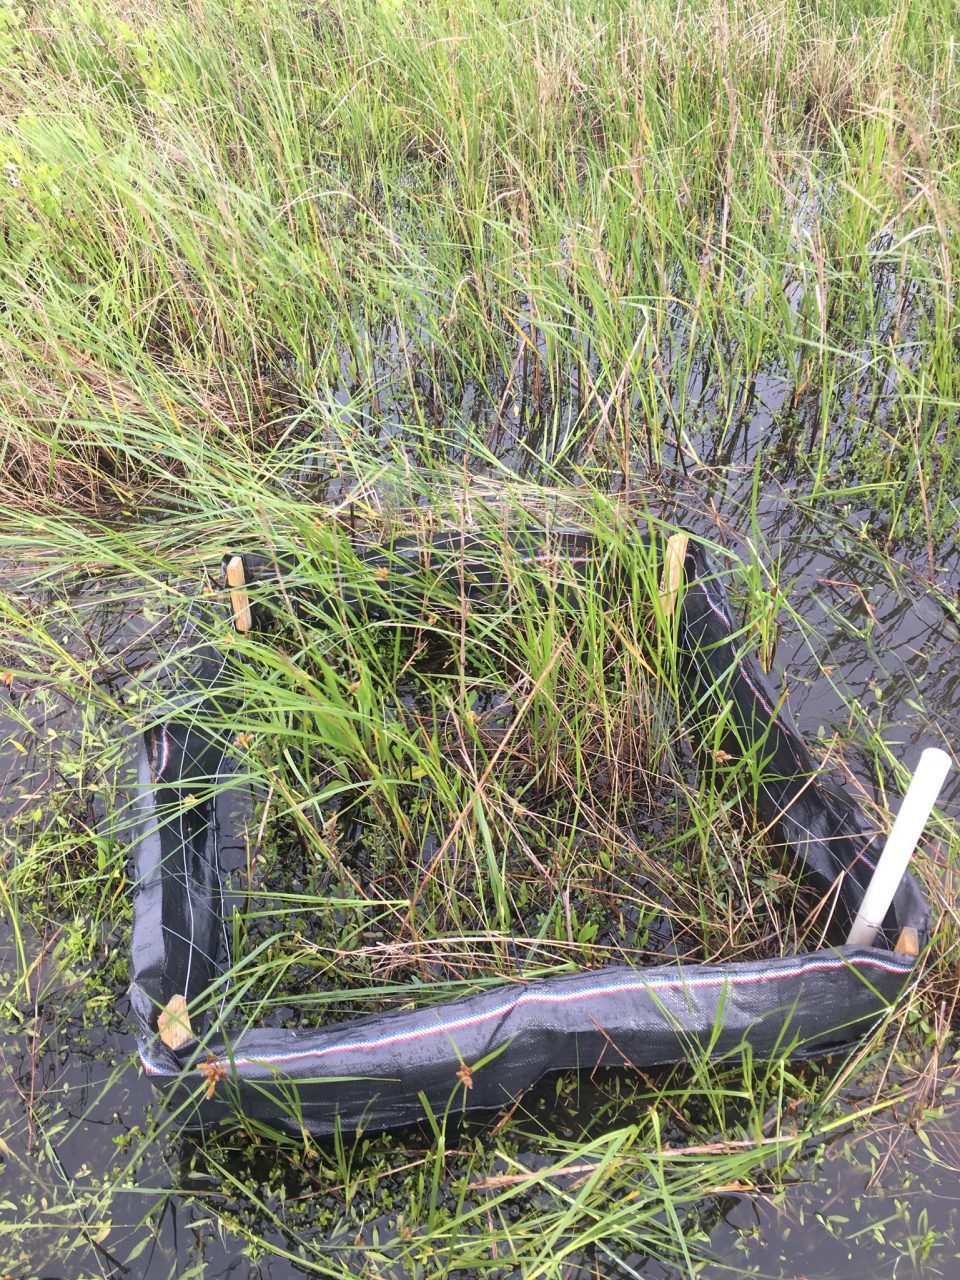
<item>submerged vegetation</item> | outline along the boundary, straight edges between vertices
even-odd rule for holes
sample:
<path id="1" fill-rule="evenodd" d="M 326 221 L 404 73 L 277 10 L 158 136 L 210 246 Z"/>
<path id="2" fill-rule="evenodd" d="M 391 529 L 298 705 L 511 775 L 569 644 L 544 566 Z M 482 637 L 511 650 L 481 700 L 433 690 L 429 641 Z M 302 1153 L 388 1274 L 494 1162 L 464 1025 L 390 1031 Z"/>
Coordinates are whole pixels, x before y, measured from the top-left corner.
<path id="1" fill-rule="evenodd" d="M 546 0 L 522 10 L 495 0 L 296 3 L 292 0 L 23 0 L 0 10 L 0 554 L 1 1046 L 12 1089 L 3 1100 L 0 1274 L 214 1276 L 244 1250 L 251 1275 L 600 1275 L 855 1274 L 847 1255 L 869 1238 L 871 1275 L 951 1275 L 960 1130 L 953 1105 L 959 835 L 949 798 L 917 860 L 934 909 L 935 936 L 916 990 L 854 1055 L 824 1064 L 695 1061 L 652 1077 L 629 1065 L 547 1081 L 509 1113 L 460 1126 L 436 1114 L 414 1133 L 293 1140 L 249 1128 L 183 1139 L 138 1075 L 124 1004 L 129 927 L 130 770 L 139 730 L 166 715 L 197 642 L 211 635 L 244 665 L 231 731 L 235 769 L 250 781 L 242 845 L 229 851 L 234 976 L 257 1020 L 325 1019 L 508 976 L 674 946 L 694 959 L 776 954 L 813 943 L 809 908 L 751 828 L 721 756 L 698 772 L 676 717 L 657 586 L 614 609 L 598 589 L 575 616 L 523 577 L 504 607 L 426 615 L 420 631 L 300 616 L 272 589 L 275 632 L 237 639 L 216 574 L 225 549 L 259 549 L 290 563 L 293 586 L 318 579 L 354 536 L 372 542 L 444 528 L 502 530 L 521 520 L 590 528 L 616 556 L 634 522 L 689 527 L 712 544 L 727 570 L 743 636 L 773 673 L 785 667 L 791 703 L 819 760 L 856 791 L 871 821 L 886 825 L 919 744 L 958 741 L 960 357 L 957 317 L 960 82 L 954 2 Z M 869 1207 L 890 1174 L 912 1194 Z M 837 1152 L 841 1138 L 870 1173 L 856 1182 Z M 818 1262 L 794 1242 L 817 1233 Z"/>

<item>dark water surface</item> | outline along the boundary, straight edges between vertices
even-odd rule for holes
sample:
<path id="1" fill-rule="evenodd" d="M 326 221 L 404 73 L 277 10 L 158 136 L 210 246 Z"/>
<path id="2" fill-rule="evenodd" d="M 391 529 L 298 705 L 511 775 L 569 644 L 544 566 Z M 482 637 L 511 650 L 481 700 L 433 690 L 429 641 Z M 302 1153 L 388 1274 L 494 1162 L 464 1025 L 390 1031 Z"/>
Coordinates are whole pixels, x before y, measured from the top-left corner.
<path id="1" fill-rule="evenodd" d="M 124 930 L 102 931 L 83 948 L 69 947 L 70 932 L 91 927 L 50 905 L 46 930 L 15 939 L 3 921 L 2 993 L 10 994 L 18 968 L 17 948 L 37 963 L 27 998 L 21 988 L 2 1043 L 0 1222 L 29 1224 L 17 1235 L 11 1225 L 0 1242 L 13 1276 L 282 1277 L 304 1274 L 294 1258 L 238 1256 L 238 1235 L 224 1237 L 217 1221 L 223 1214 L 286 1249 L 282 1221 L 297 1196 L 314 1196 L 329 1226 L 330 1263 L 346 1265 L 347 1231 L 311 1182 L 271 1185 L 271 1155 L 232 1171 L 254 1194 L 241 1195 L 193 1139 L 164 1133 L 165 1119 L 137 1065 L 122 992 Z M 925 745 L 951 746 L 960 740 L 960 640 L 955 547 L 936 566 L 939 594 L 930 592 L 927 544 L 888 546 L 881 512 L 818 493 L 802 477 L 802 453 L 784 447 L 785 464 L 752 501 L 756 438 L 775 429 L 762 386 L 742 433 L 691 442 L 698 459 L 669 478 L 668 490 L 688 523 L 746 555 L 751 541 L 801 621 L 782 613 L 776 664 L 785 675 L 792 712 L 808 741 L 842 739 L 848 768 L 871 793 L 877 771 L 869 753 L 866 721 L 879 723 L 889 749 L 912 769 Z M 907 1113 L 881 1112 L 870 1130 L 843 1134 L 804 1164 L 797 1183 L 776 1196 L 762 1189 L 722 1188 L 704 1198 L 700 1219 L 717 1260 L 704 1274 L 857 1279 L 960 1276 L 960 1110 L 952 1094 L 953 1040 L 947 1040 L 930 1098 L 941 1111 L 915 1131 Z M 77 708 L 38 688 L 0 692 L 0 787 L 4 792 L 3 821 L 43 800 L 53 781 L 43 739 L 78 736 Z M 116 684 L 155 658 L 154 627 L 134 599 L 125 607 L 98 604 L 98 583 L 78 586 L 90 635 L 65 637 L 65 644 L 98 646 Z M 638 1256 L 615 1263 L 592 1253 L 582 1260 L 590 1274 L 660 1277 L 672 1274 Z M 81 978 L 93 968 L 114 974 L 107 999 L 90 1008 Z M 585 1084 L 576 1104 L 555 1113 L 558 1126 L 595 1111 Z M 944 808 L 960 817 L 960 774 L 954 772 Z M 131 744 L 119 743 L 118 769 L 129 763 Z M 270 1221 L 255 1203 L 261 1194 L 278 1218 Z M 537 1121 L 548 1128 L 552 1112 L 545 1102 Z M 23 729 L 24 719 L 41 732 L 31 737 Z"/>

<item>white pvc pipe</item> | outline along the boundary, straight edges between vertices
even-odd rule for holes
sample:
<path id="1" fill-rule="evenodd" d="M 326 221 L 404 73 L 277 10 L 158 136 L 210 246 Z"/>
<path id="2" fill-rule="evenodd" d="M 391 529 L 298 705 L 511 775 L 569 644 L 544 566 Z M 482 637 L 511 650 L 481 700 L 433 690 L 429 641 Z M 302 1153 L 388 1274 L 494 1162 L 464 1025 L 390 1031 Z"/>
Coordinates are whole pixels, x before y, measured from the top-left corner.
<path id="1" fill-rule="evenodd" d="M 850 946 L 871 946 L 880 928 L 929 817 L 951 765 L 951 758 L 941 749 L 929 748 L 924 750 L 865 894 L 847 941 Z"/>

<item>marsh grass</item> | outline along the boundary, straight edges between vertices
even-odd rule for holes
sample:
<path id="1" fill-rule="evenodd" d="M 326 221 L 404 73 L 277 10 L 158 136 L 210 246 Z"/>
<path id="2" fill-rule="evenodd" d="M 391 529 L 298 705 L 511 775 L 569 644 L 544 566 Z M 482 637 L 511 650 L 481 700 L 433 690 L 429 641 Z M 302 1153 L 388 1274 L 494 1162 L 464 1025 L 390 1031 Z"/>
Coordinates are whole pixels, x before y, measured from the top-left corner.
<path id="1" fill-rule="evenodd" d="M 797 908 L 798 883 L 761 835 L 754 835 L 749 798 L 763 770 L 762 746 L 728 766 L 720 722 L 711 722 L 708 741 L 677 670 L 675 620 L 665 609 L 656 551 L 627 530 L 614 504 L 592 514 L 597 563 L 591 568 L 566 562 L 561 543 L 543 528 L 535 536 L 540 566 L 504 535 L 529 526 L 530 514 L 473 498 L 469 536 L 487 538 L 480 562 L 492 566 L 501 586 L 467 598 L 457 571 L 457 534 L 439 570 L 417 572 L 417 556 L 371 571 L 344 540 L 305 552 L 271 537 L 279 578 L 260 588 L 284 623 L 267 634 L 234 642 L 242 658 L 237 688 L 224 690 L 239 767 L 267 800 L 251 818 L 246 859 L 238 871 L 233 927 L 236 962 L 250 944 L 249 914 L 235 906 L 242 894 L 257 894 L 253 937 L 262 941 L 273 923 L 269 964 L 257 953 L 275 1004 L 316 1005 L 324 1018 L 358 980 L 406 975 L 430 986 L 417 999 L 449 995 L 447 983 L 532 974 L 543 964 L 593 964 L 615 957 L 650 961 L 667 953 L 700 960 L 781 954 L 803 942 L 810 923 Z M 339 591 L 363 580 L 378 609 L 366 620 L 339 604 Z M 435 476 L 429 519 L 442 521 L 443 503 Z M 285 891 L 272 913 L 262 900 L 272 889 Z M 382 897 L 404 905 L 379 908 Z"/>
<path id="2" fill-rule="evenodd" d="M 693 770 L 655 581 L 621 531 L 637 519 L 692 525 L 715 546 L 749 644 L 774 673 L 783 635 L 801 640 L 843 707 L 815 748 L 883 827 L 906 781 L 903 752 L 886 734 L 885 705 L 837 669 L 796 595 L 768 502 L 778 480 L 819 545 L 845 544 L 865 576 L 936 611 L 931 637 L 955 635 L 958 465 L 956 62 L 953 0 L 863 5 L 548 2 L 523 15 L 492 0 L 371 4 L 40 0 L 0 10 L 0 457 L 5 479 L 0 553 L 11 565 L 0 603 L 2 757 L 11 759 L 0 846 L 0 912 L 11 931 L 0 1026 L 18 1102 L 2 1148 L 16 1209 L 4 1209 L 0 1272 L 154 1267 L 154 1274 L 201 1275 L 217 1249 L 319 1274 L 602 1274 L 697 1273 L 727 1196 L 779 1188 L 848 1125 L 873 1142 L 870 1116 L 893 1101 L 929 1135 L 949 1066 L 958 980 L 956 823 L 940 814 L 917 864 L 935 909 L 937 932 L 917 991 L 854 1057 L 825 1069 L 699 1056 L 655 1080 L 624 1070 L 552 1081 L 490 1126 L 458 1130 L 436 1115 L 416 1135 L 343 1135 L 329 1148 L 247 1129 L 192 1145 L 173 1137 L 179 1118 L 143 1106 L 121 1010 L 128 923 L 129 758 L 145 721 L 164 716 L 198 645 L 212 639 L 236 656 L 235 708 L 221 725 L 257 806 L 232 875 L 230 979 L 238 1017 L 289 1021 L 291 988 L 308 989 L 317 1021 L 487 982 L 673 946 L 697 959 L 781 953 L 818 940 L 809 905 L 778 875 L 721 760 Z M 448 589 L 434 611 L 401 600 L 383 622 L 305 611 L 264 583 L 281 629 L 240 643 L 229 630 L 215 572 L 224 550 L 255 547 L 285 562 L 288 593 L 357 572 L 348 544 L 466 527 L 498 538 L 516 517 L 594 530 L 611 560 L 627 558 L 637 590 L 615 607 L 591 586 L 576 606 L 533 591 L 536 575 L 516 572 L 508 602 L 467 610 Z M 840 596 L 822 615 L 872 652 L 876 620 Z M 877 1244 L 878 1269 L 930 1249 L 902 1209 L 897 1244 Z M 189 1205 L 197 1245 L 167 1247 L 170 1204 Z M 92 1043 L 81 1099 L 61 1088 L 58 1063 L 81 1060 Z M 134 1119 L 105 1156 L 92 1140 L 117 1108 Z M 956 715 L 930 702 L 919 675 L 912 700 L 949 736 Z"/>
<path id="3" fill-rule="evenodd" d="M 32 518 L 35 549 L 27 576 L 5 596 L 11 694 L 21 713 L 12 735 L 60 771 L 51 801 L 27 803 L 6 830 L 5 913 L 19 924 L 14 1004 L 38 1007 L 28 939 L 39 925 L 55 973 L 76 975 L 83 1020 L 99 1030 L 117 1020 L 103 977 L 123 957 L 128 890 L 123 874 L 130 800 L 119 772 L 144 724 L 183 706 L 195 653 L 212 640 L 232 657 L 217 729 L 232 743 L 233 770 L 220 785 L 252 788 L 245 847 L 234 852 L 228 972 L 211 993 L 211 1007 L 235 1022 L 312 1023 L 461 994 L 495 982 L 628 956 L 641 964 L 673 947 L 693 960 L 779 954 L 820 939 L 803 900 L 750 831 L 749 786 L 716 767 L 695 769 L 657 573 L 643 544 L 627 538 L 623 500 L 590 490 L 480 480 L 465 488 L 459 471 L 414 472 L 354 449 L 349 501 L 310 502 L 260 489 L 236 468 L 224 507 L 143 527 L 76 526 L 39 514 Z M 900 1080 L 904 1062 L 921 1063 L 926 1033 L 940 1044 L 956 981 L 949 861 L 919 860 L 942 918 L 921 993 L 834 1075 L 740 1054 L 723 1063 L 701 1049 L 683 1068 L 650 1078 L 628 1068 L 547 1082 L 512 1113 L 463 1133 L 441 1114 L 410 1136 L 343 1135 L 331 1148 L 249 1126 L 187 1149 L 190 1195 L 253 1256 L 289 1257 L 318 1275 L 415 1265 L 430 1252 L 491 1275 L 511 1255 L 548 1274 L 592 1242 L 598 1257 L 641 1271 L 654 1258 L 690 1274 L 700 1266 L 716 1205 L 710 1187 L 775 1188 L 801 1158 L 877 1105 L 867 1089 L 850 1101 L 849 1082 Z M 457 581 L 428 574 L 383 579 L 356 558 L 352 546 L 434 534 L 445 524 L 494 538 L 510 595 L 464 601 Z M 602 570 L 569 592 L 539 589 L 565 573 L 559 560 L 538 570 L 520 565 L 503 531 L 530 521 L 591 530 L 607 572 L 616 564 L 631 588 L 611 601 Z M 53 1200 L 94 1224 L 141 1184 L 161 1152 L 172 1160 L 178 1111 L 129 1136 L 105 1185 L 50 1176 Z M 263 547 L 284 572 L 253 587 L 278 619 L 263 635 L 236 636 L 215 573 L 220 551 Z M 774 652 L 778 627 L 794 608 L 760 560 L 739 560 L 714 547 L 743 620 L 742 642 Z M 339 591 L 359 582 L 386 607 L 357 622 L 337 605 Z M 82 1131 L 39 1094 L 29 1112 L 61 1142 Z M 84 711 L 50 738 L 35 706 L 52 697 Z M 85 574 L 62 578 L 67 532 L 97 589 L 77 589 Z M 106 1104 L 132 1068 L 125 1060 L 101 1079 L 95 1097 Z M 103 621 L 105 598 L 123 619 L 146 596 L 149 616 L 121 626 Z M 170 1193 L 139 1191 L 142 1214 L 155 1223 Z M 141 1244 L 143 1229 L 121 1215 L 110 1239 Z M 929 1098 L 922 1074 L 894 1094 Z M 876 758 L 894 787 L 899 766 L 888 750 Z M 876 753 L 884 748 L 867 718 L 856 722 Z M 824 746 L 828 766 L 845 768 L 838 741 Z M 57 566 L 37 567 L 40 544 L 56 548 Z M 953 826 L 942 823 L 942 851 L 953 850 Z M 87 1226 L 69 1248 L 91 1249 Z M 250 1179 L 267 1149 L 269 1171 Z"/>
<path id="4" fill-rule="evenodd" d="M 890 530 L 924 540 L 953 524 L 956 483 L 956 353 L 953 338 L 955 61 L 932 44 L 912 6 L 834 6 L 829 18 L 794 5 L 581 5 L 573 23 L 562 6 L 541 6 L 524 21 L 491 6 L 414 4 L 300 11 L 289 4 L 156 6 L 149 14 L 78 2 L 8 10 L 0 214 L 5 232 L 2 398 L 9 425 L 4 465 L 21 502 L 121 507 L 190 476 L 184 441 L 199 435 L 252 458 L 284 432 L 317 433 L 331 397 L 349 405 L 364 436 L 402 434 L 407 450 L 471 455 L 485 438 L 523 465 L 589 459 L 620 471 L 739 446 L 758 398 L 774 387 L 775 434 L 754 455 L 801 454 L 821 487 L 838 465 L 885 496 L 898 479 Z"/>

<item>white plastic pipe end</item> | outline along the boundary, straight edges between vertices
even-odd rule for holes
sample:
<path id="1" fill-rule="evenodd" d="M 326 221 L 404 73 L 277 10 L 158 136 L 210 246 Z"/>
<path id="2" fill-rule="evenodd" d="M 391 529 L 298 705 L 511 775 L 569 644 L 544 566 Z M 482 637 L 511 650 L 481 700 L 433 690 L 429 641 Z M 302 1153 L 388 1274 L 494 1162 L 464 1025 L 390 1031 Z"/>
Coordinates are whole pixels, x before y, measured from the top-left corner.
<path id="1" fill-rule="evenodd" d="M 847 940 L 850 946 L 872 946 L 924 829 L 952 763 L 949 754 L 938 748 L 927 748 L 923 752 L 866 892 Z"/>

